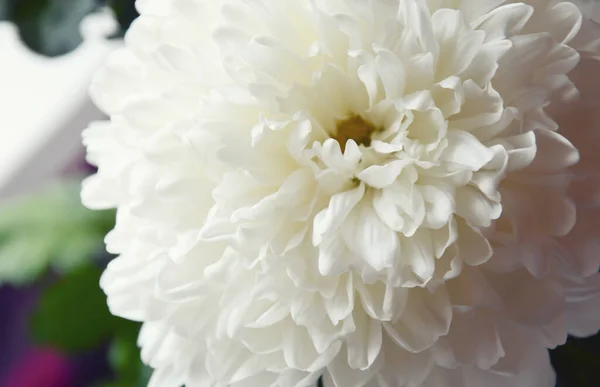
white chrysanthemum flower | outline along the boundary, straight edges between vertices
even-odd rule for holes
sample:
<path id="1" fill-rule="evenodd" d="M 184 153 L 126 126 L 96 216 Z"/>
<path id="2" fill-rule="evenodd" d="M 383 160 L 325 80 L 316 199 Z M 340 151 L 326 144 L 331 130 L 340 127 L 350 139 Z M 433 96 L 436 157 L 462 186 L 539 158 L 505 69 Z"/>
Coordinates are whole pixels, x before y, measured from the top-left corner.
<path id="1" fill-rule="evenodd" d="M 568 334 L 587 335 L 600 328 L 600 241 L 595 231 L 600 184 L 595 146 L 600 140 L 595 131 L 599 88 L 589 84 L 589 70 L 597 68 L 600 31 L 573 3 L 550 0 L 507 1 L 489 0 L 137 0 L 141 16 L 126 35 L 126 47 L 112 56 L 93 84 L 94 99 L 112 120 L 92 125 L 84 134 L 90 160 L 100 171 L 84 183 L 83 200 L 91 208 L 118 207 L 117 225 L 107 238 L 108 251 L 120 255 L 108 266 L 101 283 L 114 314 L 145 322 L 139 340 L 144 361 L 155 369 L 152 386 L 311 387 L 322 374 L 328 387 L 552 387 L 555 380 L 546 349 L 562 344 Z"/>

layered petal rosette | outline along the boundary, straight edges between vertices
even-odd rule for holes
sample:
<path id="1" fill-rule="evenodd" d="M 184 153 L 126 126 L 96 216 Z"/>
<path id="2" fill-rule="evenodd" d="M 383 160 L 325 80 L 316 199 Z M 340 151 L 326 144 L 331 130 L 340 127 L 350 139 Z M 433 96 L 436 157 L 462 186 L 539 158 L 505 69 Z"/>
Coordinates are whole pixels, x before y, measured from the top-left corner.
<path id="1" fill-rule="evenodd" d="M 563 343 L 568 334 L 586 336 L 600 329 L 600 249 L 596 211 L 600 195 L 598 110 L 600 82 L 591 81 L 590 74 L 599 70 L 600 30 L 581 4 L 548 0 L 509 1 L 489 0 L 137 0 L 141 16 L 126 34 L 126 46 L 111 56 L 94 81 L 92 95 L 111 120 L 93 124 L 84 134 L 89 160 L 100 168 L 84 185 L 82 199 L 90 208 L 118 208 L 116 228 L 106 238 L 108 251 L 117 255 L 100 281 L 113 314 L 145 322 L 139 339 L 143 360 L 155 369 L 151 386 L 312 387 L 322 375 L 327 387 L 553 387 L 555 381 L 547 350 Z"/>

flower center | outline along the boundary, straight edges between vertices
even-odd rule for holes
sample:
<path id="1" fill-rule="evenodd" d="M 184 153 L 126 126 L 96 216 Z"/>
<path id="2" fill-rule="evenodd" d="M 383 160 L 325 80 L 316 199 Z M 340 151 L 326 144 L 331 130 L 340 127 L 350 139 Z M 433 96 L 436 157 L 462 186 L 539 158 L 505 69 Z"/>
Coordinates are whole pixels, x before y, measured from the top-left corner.
<path id="1" fill-rule="evenodd" d="M 362 145 L 369 146 L 371 142 L 371 134 L 376 131 L 375 126 L 361 117 L 362 116 L 354 115 L 348 118 L 337 122 L 336 133 L 333 137 L 340 144 L 342 152 L 344 152 L 347 141 L 351 139 L 355 141 L 357 144 Z"/>

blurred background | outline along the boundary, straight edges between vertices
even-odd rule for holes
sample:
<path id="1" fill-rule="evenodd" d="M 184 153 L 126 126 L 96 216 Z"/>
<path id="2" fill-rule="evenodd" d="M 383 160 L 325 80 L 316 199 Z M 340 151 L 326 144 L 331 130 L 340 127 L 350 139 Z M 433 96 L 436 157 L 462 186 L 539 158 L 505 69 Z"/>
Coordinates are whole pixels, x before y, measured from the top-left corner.
<path id="1" fill-rule="evenodd" d="M 80 181 L 94 169 L 86 164 L 81 143 L 81 131 L 92 121 L 105 118 L 90 101 L 87 91 L 92 74 L 111 51 L 122 45 L 122 36 L 137 15 L 133 0 L 0 0 L 0 387 L 146 386 L 149 372 L 140 362 L 136 341 L 139 324 L 112 317 L 106 306 L 106 299 L 98 284 L 100 273 L 111 257 L 104 251 L 103 236 L 114 226 L 114 211 L 94 212 L 85 209 L 79 202 Z"/>
<path id="2" fill-rule="evenodd" d="M 136 340 L 139 324 L 113 317 L 107 310 L 105 296 L 97 284 L 103 268 L 111 258 L 104 250 L 103 237 L 114 226 L 114 211 L 94 212 L 84 209 L 79 200 L 80 181 L 95 170 L 85 162 L 80 135 L 89 122 L 105 118 L 90 101 L 87 91 L 91 76 L 109 53 L 123 44 L 122 37 L 137 15 L 133 0 L 0 0 L 0 387 L 127 387 L 146 386 L 151 371 L 140 362 Z M 597 368 L 600 364 L 600 337 L 571 341 L 551 353 L 558 374 L 560 387 L 598 387 Z"/>

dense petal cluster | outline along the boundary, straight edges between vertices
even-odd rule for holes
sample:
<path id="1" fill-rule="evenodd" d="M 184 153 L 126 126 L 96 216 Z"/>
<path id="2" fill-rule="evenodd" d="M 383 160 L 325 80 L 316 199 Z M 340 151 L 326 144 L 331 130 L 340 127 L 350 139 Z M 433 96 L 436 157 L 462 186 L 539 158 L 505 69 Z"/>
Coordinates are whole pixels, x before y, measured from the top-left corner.
<path id="1" fill-rule="evenodd" d="M 141 16 L 126 35 L 126 47 L 112 55 L 95 80 L 91 94 L 111 120 L 93 124 L 84 134 L 89 159 L 100 171 L 85 182 L 82 197 L 90 208 L 118 208 L 117 224 L 106 240 L 108 250 L 116 255 L 100 281 L 114 314 L 145 322 L 139 339 L 143 360 L 155 369 L 152 386 L 312 387 L 321 375 L 329 387 L 553 387 L 554 377 L 547 350 L 563 343 L 568 334 L 583 336 L 600 329 L 600 243 L 596 222 L 600 189 L 598 108 L 600 85 L 587 78 L 600 67 L 600 29 L 580 11 L 590 4 L 542 0 L 515 1 L 487 0 L 137 0 Z"/>

